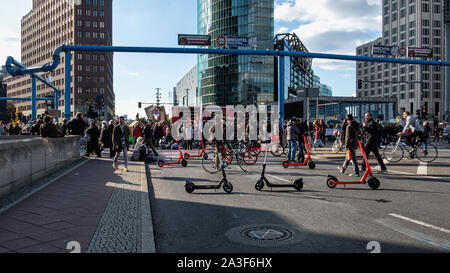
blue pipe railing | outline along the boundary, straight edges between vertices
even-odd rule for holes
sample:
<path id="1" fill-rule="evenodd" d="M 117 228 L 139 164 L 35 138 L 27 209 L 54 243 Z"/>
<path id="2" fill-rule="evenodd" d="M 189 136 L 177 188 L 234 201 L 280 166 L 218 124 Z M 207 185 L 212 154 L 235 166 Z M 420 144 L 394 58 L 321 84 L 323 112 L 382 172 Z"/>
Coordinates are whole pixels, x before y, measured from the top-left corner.
<path id="1" fill-rule="evenodd" d="M 70 73 L 71 69 L 70 64 L 71 56 L 70 52 L 109 52 L 142 53 L 194 54 L 238 55 L 248 55 L 271 56 L 279 57 L 280 63 L 283 63 L 284 57 L 295 57 L 304 58 L 327 59 L 353 61 L 387 63 L 394 63 L 418 65 L 450 66 L 450 62 L 440 61 L 417 60 L 394 58 L 384 58 L 364 56 L 341 55 L 305 52 L 296 52 L 273 50 L 251 50 L 229 49 L 193 48 L 173 48 L 151 47 L 106 46 L 61 45 L 54 51 L 53 58 L 53 62 L 40 67 L 30 68 L 12 68 L 13 61 L 13 57 L 8 57 L 6 64 L 6 68 L 9 74 L 13 76 L 54 71 L 60 63 L 61 58 L 60 56 L 61 52 L 66 52 L 65 63 L 65 117 L 70 119 L 70 82 L 71 84 Z M 284 105 L 284 95 L 280 94 L 283 88 L 279 88 L 279 99 L 280 111 L 283 111 Z M 284 77 L 284 69 L 279 69 L 278 77 L 279 77 L 279 83 L 283 82 L 280 79 Z M 280 113 L 280 121 L 283 120 L 282 113 Z"/>

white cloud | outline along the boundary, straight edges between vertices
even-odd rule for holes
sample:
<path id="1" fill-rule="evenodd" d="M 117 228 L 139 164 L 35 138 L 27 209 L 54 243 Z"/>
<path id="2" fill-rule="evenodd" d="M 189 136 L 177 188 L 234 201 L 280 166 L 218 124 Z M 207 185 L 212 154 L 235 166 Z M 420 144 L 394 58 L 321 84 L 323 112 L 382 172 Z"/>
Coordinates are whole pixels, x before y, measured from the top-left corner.
<path id="1" fill-rule="evenodd" d="M 381 31 L 382 21 L 380 1 L 376 0 L 293 0 L 276 5 L 275 10 L 275 20 L 279 21 L 281 25 L 285 22 L 292 24 L 298 23 L 298 27 L 293 30 L 304 43 L 310 52 L 317 52 L 335 54 L 355 55 L 355 47 L 381 36 Z M 354 63 L 350 62 L 343 62 L 321 59 L 323 60 L 314 60 L 314 64 L 323 69 L 330 70 L 349 70 L 354 69 Z"/>
<path id="2" fill-rule="evenodd" d="M 352 77 L 352 74 L 347 73 L 343 75 L 344 78 L 348 78 Z"/>
<path id="3" fill-rule="evenodd" d="M 289 30 L 287 27 L 281 27 L 277 30 L 279 31 L 276 31 L 276 34 L 286 33 L 290 31 Z"/>
<path id="4" fill-rule="evenodd" d="M 9 55 L 10 56 L 14 57 L 16 60 L 20 61 L 21 57 L 21 49 L 20 32 L 15 32 L 8 28 L 0 26 L 0 66 L 5 64 L 6 63 L 6 59 Z"/>
<path id="5" fill-rule="evenodd" d="M 124 70 L 121 72 L 124 73 L 126 75 L 133 77 L 140 77 L 142 74 L 139 72 L 137 72 Z"/>

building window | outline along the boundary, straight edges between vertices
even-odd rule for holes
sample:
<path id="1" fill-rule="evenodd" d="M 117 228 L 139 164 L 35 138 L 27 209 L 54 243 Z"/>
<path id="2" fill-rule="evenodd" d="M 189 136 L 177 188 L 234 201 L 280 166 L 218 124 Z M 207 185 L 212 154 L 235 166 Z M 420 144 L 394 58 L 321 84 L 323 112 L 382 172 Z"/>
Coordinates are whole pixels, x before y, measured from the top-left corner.
<path id="1" fill-rule="evenodd" d="M 90 16 L 91 14 L 91 12 L 88 8 L 85 12 L 86 16 Z"/>

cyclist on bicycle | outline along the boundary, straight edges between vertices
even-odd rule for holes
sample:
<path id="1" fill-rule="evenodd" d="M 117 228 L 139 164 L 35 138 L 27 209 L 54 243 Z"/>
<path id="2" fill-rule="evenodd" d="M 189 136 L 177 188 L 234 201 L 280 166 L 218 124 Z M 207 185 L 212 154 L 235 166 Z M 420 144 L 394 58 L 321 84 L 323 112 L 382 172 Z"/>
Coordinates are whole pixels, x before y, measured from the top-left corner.
<path id="1" fill-rule="evenodd" d="M 403 114 L 403 118 L 404 118 L 406 122 L 403 131 L 398 135 L 405 138 L 407 144 L 411 146 L 412 148 L 409 152 L 411 157 L 415 147 L 417 138 L 422 138 L 422 134 L 423 130 L 422 126 L 420 126 L 419 120 L 417 120 L 407 111 L 406 110 Z"/>

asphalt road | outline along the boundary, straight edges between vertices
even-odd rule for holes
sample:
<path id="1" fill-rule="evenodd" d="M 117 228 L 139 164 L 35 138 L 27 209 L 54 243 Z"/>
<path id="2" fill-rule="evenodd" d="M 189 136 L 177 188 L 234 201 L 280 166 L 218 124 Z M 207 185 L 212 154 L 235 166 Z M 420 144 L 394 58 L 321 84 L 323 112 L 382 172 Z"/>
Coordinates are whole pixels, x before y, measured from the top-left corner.
<path id="1" fill-rule="evenodd" d="M 199 190 L 190 195 L 184 190 L 185 181 L 189 180 L 200 185 L 217 183 L 221 178 L 220 174 L 211 175 L 204 171 L 199 160 L 190 160 L 187 168 L 177 166 L 160 168 L 155 165 L 150 165 L 149 187 L 157 253 L 360 253 L 369 253 L 372 248 L 367 245 L 373 241 L 381 247 L 380 252 L 450 252 L 450 162 L 450 150 L 441 150 L 440 157 L 435 163 L 420 166 L 418 161 L 403 161 L 394 165 L 388 165 L 390 172 L 382 175 L 375 172 L 375 176 L 382 182 L 379 190 L 371 190 L 368 185 L 339 186 L 333 190 L 326 186 L 327 175 L 334 175 L 343 180 L 352 180 L 347 176 L 339 174 L 336 167 L 342 164 L 341 155 L 327 160 L 325 155 L 312 156 L 318 167 L 313 171 L 306 167 L 285 169 L 281 165 L 282 159 L 270 157 L 267 170 L 267 178 L 274 183 L 292 183 L 295 179 L 303 178 L 305 188 L 300 192 L 289 189 L 282 190 L 266 188 L 260 193 L 254 187 L 260 176 L 262 159 L 245 174 L 234 165 L 227 169 L 228 180 L 234 185 L 233 194 L 227 194 L 222 190 Z"/>

